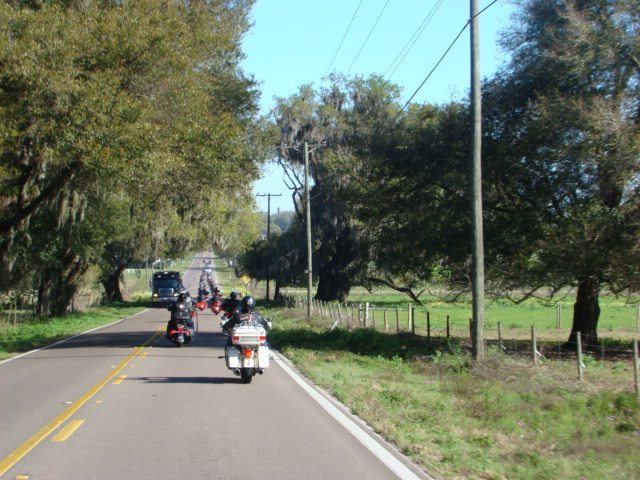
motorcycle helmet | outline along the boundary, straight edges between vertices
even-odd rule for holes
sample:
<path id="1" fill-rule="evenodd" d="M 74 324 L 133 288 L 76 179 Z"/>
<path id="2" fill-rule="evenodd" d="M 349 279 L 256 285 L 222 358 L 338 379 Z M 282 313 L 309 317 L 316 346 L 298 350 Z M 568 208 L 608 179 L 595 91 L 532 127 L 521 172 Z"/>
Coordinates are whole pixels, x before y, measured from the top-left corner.
<path id="1" fill-rule="evenodd" d="M 230 294 L 230 298 L 232 299 L 236 299 L 238 294 L 234 291 L 233 290 Z"/>
<path id="2" fill-rule="evenodd" d="M 246 296 L 242 298 L 241 304 L 241 308 L 244 310 L 248 311 L 252 311 L 255 309 L 256 303 L 255 299 L 251 296 Z"/>
<path id="3" fill-rule="evenodd" d="M 187 297 L 186 293 L 183 292 L 178 295 L 178 302 L 185 302 L 187 298 Z"/>

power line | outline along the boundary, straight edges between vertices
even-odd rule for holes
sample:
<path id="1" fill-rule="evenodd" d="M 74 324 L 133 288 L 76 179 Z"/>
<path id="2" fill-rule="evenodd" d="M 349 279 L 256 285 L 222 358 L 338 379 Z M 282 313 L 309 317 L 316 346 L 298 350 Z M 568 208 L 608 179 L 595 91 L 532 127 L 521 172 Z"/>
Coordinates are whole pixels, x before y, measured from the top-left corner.
<path id="1" fill-rule="evenodd" d="M 470 24 L 473 19 L 481 14 L 497 2 L 499 0 L 493 0 L 490 4 L 479 12 L 472 18 L 467 21 L 458 34 L 439 60 L 420 85 L 409 99 L 400 110 L 396 116 L 396 120 L 400 114 L 407 106 L 419 91 L 434 72 L 442 61 L 446 56 L 453 46 L 457 41 L 464 31 Z"/>
<path id="2" fill-rule="evenodd" d="M 336 57 L 341 48 L 346 37 L 352 25 L 361 5 L 363 0 L 360 0 L 360 1 L 347 28 L 343 37 L 325 73 L 324 77 L 326 77 L 328 73 L 331 68 Z"/>
<path id="3" fill-rule="evenodd" d="M 376 26 L 381 17 L 385 10 L 390 0 L 387 0 L 380 13 L 374 24 L 371 29 L 363 44 L 348 70 L 347 73 L 348 75 L 351 70 L 351 69 L 354 65 L 368 41 Z"/>
<path id="4" fill-rule="evenodd" d="M 394 74 L 397 69 L 404 60 L 433 18 L 435 14 L 445 0 L 438 0 L 434 6 L 424 19 L 393 61 L 384 73 L 382 77 L 387 77 L 387 72 L 391 69 L 401 55 L 405 52 L 401 60 L 397 64 L 389 76 L 389 78 Z M 410 43 L 411 45 L 407 48 Z"/>

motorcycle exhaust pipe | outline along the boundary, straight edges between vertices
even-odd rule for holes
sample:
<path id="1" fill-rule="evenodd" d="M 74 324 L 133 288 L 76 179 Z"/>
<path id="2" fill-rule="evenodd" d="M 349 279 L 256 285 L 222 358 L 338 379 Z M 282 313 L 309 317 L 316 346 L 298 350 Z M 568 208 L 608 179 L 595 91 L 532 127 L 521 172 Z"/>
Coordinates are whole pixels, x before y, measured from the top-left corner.
<path id="1" fill-rule="evenodd" d="M 257 370 L 258 374 L 262 375 L 264 373 L 264 369 L 259 369 Z"/>
<path id="2" fill-rule="evenodd" d="M 240 376 L 240 369 L 237 368 L 233 370 L 233 372 L 236 376 Z"/>

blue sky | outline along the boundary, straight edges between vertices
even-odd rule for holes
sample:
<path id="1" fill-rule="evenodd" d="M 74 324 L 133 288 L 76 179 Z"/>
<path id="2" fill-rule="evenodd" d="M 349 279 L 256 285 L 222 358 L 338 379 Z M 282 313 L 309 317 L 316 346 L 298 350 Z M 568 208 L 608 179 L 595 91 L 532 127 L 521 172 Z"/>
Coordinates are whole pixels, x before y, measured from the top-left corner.
<path id="1" fill-rule="evenodd" d="M 470 76 L 470 39 L 468 27 L 420 90 L 415 93 L 469 19 L 469 0 L 257 0 L 250 15 L 254 25 L 244 38 L 243 51 L 247 57 L 242 65 L 246 72 L 252 74 L 261 85 L 261 109 L 266 113 L 274 106 L 273 96 L 288 97 L 296 92 L 301 85 L 310 83 L 319 88 L 325 74 L 332 71 L 365 76 L 375 73 L 402 87 L 403 102 L 415 94 L 412 101 L 420 103 L 442 103 L 465 98 L 469 90 Z M 480 15 L 480 60 L 482 77 L 491 76 L 506 58 L 497 43 L 499 33 L 508 28 L 513 7 L 508 0 L 499 0 Z M 271 199 L 271 211 L 293 209 L 290 193 L 284 184 L 282 172 L 273 167 L 266 170 L 263 178 L 254 185 L 254 194 L 282 194 Z M 267 197 L 257 197 L 259 209 L 267 211 Z M 479 0 L 480 11 L 488 6 L 492 0 Z"/>

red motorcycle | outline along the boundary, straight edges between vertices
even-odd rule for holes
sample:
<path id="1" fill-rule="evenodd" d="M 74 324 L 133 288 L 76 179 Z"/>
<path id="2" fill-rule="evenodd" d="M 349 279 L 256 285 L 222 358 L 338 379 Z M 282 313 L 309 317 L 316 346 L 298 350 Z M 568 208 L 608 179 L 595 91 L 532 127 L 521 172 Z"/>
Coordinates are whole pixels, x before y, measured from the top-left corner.
<path id="1" fill-rule="evenodd" d="M 222 308 L 222 300 L 219 298 L 214 298 L 211 302 L 211 309 L 213 313 L 217 315 L 221 312 Z"/>

